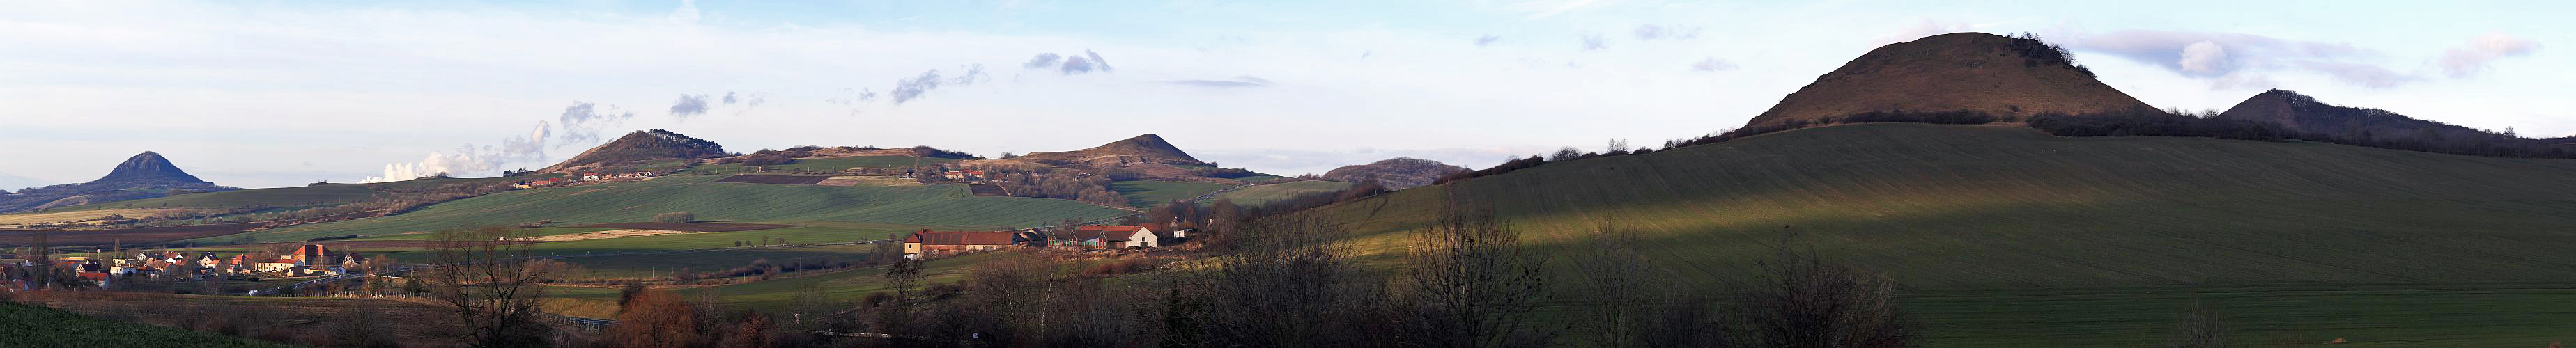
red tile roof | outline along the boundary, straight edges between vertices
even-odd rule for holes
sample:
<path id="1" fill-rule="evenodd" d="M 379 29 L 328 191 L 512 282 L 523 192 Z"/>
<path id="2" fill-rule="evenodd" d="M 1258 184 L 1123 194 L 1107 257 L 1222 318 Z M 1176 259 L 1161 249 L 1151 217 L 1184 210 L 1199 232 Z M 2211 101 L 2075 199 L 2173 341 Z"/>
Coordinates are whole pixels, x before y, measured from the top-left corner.
<path id="1" fill-rule="evenodd" d="M 906 243 L 921 243 L 927 245 L 1011 245 L 1016 234 L 1012 232 L 918 232 L 907 238 Z"/>

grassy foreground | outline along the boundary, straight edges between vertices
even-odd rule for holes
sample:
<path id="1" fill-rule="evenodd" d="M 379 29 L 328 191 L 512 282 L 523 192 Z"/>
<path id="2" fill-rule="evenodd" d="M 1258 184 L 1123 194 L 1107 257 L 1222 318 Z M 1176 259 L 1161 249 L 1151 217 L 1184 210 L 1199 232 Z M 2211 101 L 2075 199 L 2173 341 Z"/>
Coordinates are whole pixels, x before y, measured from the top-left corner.
<path id="1" fill-rule="evenodd" d="M 1863 124 L 1797 130 L 1672 151 L 1562 162 L 1458 183 L 1407 190 L 1310 212 L 1353 231 L 1363 259 L 1387 268 L 1401 251 L 1401 233 L 1427 224 L 1440 200 L 1452 196 L 1493 205 L 1498 216 L 1519 230 L 1531 248 L 1554 255 L 1553 274 L 1575 275 L 1571 261 L 1591 230 L 1640 234 L 1658 275 L 1698 287 L 1744 278 L 1769 248 L 1786 238 L 1835 258 L 1884 273 L 1908 290 L 1907 305 L 1921 313 L 1933 344 L 1945 346 L 2124 345 L 2159 341 L 2193 301 L 2183 294 L 2205 294 L 2207 309 L 2250 322 L 2235 326 L 2246 336 L 2321 343 L 2360 330 L 2373 342 L 2451 346 L 2576 340 L 2576 334 L 2533 329 L 2576 327 L 2576 309 L 2526 304 L 2576 300 L 2576 234 L 2575 161 L 2471 157 L 2313 143 L 2146 137 L 2063 138 L 2011 126 Z M 2453 318 L 2484 318 L 2513 325 L 2457 326 Z"/>
<path id="2" fill-rule="evenodd" d="M 182 345 L 193 347 L 286 347 L 281 345 L 241 338 L 142 324 L 113 321 L 50 308 L 16 304 L 0 304 L 0 334 L 0 346 L 21 347 L 134 347 Z"/>

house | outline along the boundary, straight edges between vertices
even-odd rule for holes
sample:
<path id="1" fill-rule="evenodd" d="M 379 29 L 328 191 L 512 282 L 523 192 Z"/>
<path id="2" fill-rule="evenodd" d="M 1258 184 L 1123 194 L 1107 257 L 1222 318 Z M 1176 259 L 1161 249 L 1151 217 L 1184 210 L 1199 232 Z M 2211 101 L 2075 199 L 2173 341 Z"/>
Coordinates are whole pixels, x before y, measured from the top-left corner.
<path id="1" fill-rule="evenodd" d="M 317 244 L 309 244 L 298 247 L 291 255 L 285 257 L 292 258 L 302 264 L 320 264 L 332 261 L 328 256 L 330 254 L 325 246 Z"/>
<path id="2" fill-rule="evenodd" d="M 1146 227 L 1129 225 L 1088 225 L 1075 227 L 1074 237 L 1088 239 L 1097 238 L 1098 247 L 1109 248 L 1150 248 L 1163 246 L 1164 235 Z"/>
<path id="3" fill-rule="evenodd" d="M 586 172 L 582 174 L 582 181 L 592 181 L 599 180 L 603 177 L 599 173 L 591 172 Z"/>
<path id="4" fill-rule="evenodd" d="M 280 259 L 263 260 L 259 262 L 251 264 L 253 270 L 261 272 L 282 272 L 295 273 L 294 270 L 304 265 L 298 260 L 287 258 L 278 258 Z"/>
<path id="5" fill-rule="evenodd" d="M 961 180 L 966 178 L 965 172 L 957 171 L 947 171 L 943 173 L 943 177 L 947 179 L 956 180 Z"/>
<path id="6" fill-rule="evenodd" d="M 906 254 L 911 257 L 920 257 L 917 255 L 958 253 L 974 251 L 997 250 L 1016 245 L 1021 245 L 1028 242 L 1020 232 L 937 232 L 926 229 L 907 236 L 904 242 Z"/>

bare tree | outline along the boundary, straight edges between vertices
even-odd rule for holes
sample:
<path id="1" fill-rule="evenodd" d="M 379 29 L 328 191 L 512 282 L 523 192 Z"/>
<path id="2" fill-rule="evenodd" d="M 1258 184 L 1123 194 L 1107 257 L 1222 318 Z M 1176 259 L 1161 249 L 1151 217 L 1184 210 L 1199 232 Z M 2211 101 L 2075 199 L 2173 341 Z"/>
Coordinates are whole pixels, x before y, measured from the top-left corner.
<path id="1" fill-rule="evenodd" d="M 622 302 L 617 323 L 604 334 L 607 342 L 620 347 L 689 347 L 703 345 L 704 338 L 699 334 L 699 319 L 696 315 L 696 306 L 680 296 L 659 290 L 643 290 Z"/>
<path id="2" fill-rule="evenodd" d="M 477 347 L 513 347 L 545 345 L 549 328 L 538 321 L 537 301 L 543 297 L 543 288 L 539 285 L 549 271 L 543 262 L 534 262 L 528 244 L 505 244 L 507 240 L 534 237 L 530 231 L 497 226 L 440 232 L 434 238 L 433 267 L 426 277 L 431 297 L 449 306 L 468 332 L 463 335 L 469 345 Z"/>
<path id="3" fill-rule="evenodd" d="M 1165 323 L 1166 343 L 1182 345 L 1298 347 L 1349 346 L 1380 341 L 1375 337 L 1354 334 L 1373 311 L 1379 294 L 1369 290 L 1381 288 L 1356 271 L 1348 247 L 1338 241 L 1342 231 L 1322 222 L 1292 217 L 1265 219 L 1245 228 L 1243 233 L 1230 233 L 1239 247 L 1224 257 L 1193 260 L 1196 268 L 1210 271 L 1188 273 L 1177 285 Z"/>
<path id="4" fill-rule="evenodd" d="M 1636 230 L 1605 226 L 1595 231 L 1583 244 L 1582 254 L 1572 259 L 1577 271 L 1573 291 L 1585 294 L 1587 304 L 1580 309 L 1579 326 L 1591 333 L 1589 337 L 1594 345 L 1609 347 L 1728 347 L 1725 323 L 1721 321 L 1714 300 L 1725 298 L 1720 294 L 1700 286 L 1673 281 L 1645 255 L 1647 243 Z"/>
<path id="5" fill-rule="evenodd" d="M 1452 196 L 1443 208 L 1443 216 L 1428 229 L 1414 237 L 1402 294 L 1408 310 L 1414 311 L 1415 337 L 1420 345 L 1450 347 L 1543 346 L 1555 333 L 1551 330 L 1539 330 L 1527 324 L 1529 316 L 1545 296 L 1548 279 L 1543 268 L 1543 257 L 1521 248 L 1519 234 L 1496 221 L 1491 210 L 1463 197 Z"/>
<path id="6" fill-rule="evenodd" d="M 1580 150 L 1570 146 L 1557 150 L 1546 159 L 1547 162 L 1553 162 L 1577 159 L 1582 156 Z"/>
<path id="7" fill-rule="evenodd" d="M 1763 275 L 1758 281 L 1736 286 L 1730 324 L 1740 331 L 1732 338 L 1738 346 L 1763 347 L 1908 347 L 1917 345 L 1915 329 L 1907 322 L 1895 303 L 1895 287 L 1892 281 L 1882 276 L 1841 264 L 1826 262 L 1811 251 L 1801 250 L 1785 242 L 1775 247 L 1773 259 L 1760 264 Z"/>
<path id="8" fill-rule="evenodd" d="M 2177 324 L 2175 335 L 2165 346 L 2175 348 L 2197 348 L 2228 347 L 2224 336 L 2225 328 L 2215 312 L 2196 304 Z"/>

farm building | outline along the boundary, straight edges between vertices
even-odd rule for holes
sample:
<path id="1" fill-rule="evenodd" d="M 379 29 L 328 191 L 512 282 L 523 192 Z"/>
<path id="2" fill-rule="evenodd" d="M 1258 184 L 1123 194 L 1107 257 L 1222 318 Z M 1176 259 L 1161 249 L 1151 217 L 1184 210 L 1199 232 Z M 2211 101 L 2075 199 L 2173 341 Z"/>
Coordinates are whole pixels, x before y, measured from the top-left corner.
<path id="1" fill-rule="evenodd" d="M 1087 225 L 1075 227 L 1073 231 L 1054 234 L 1050 240 L 1051 245 L 1080 248 L 1127 248 L 1131 247 L 1144 248 L 1161 247 L 1169 237 L 1166 232 L 1159 232 L 1143 226 L 1123 225 Z"/>
<path id="2" fill-rule="evenodd" d="M 909 235 L 904 241 L 906 255 L 915 257 L 926 254 L 943 254 L 975 251 L 996 250 L 1011 246 L 1028 244 L 1031 240 L 1025 238 L 1023 234 L 1015 232 L 937 232 L 926 229 Z"/>

